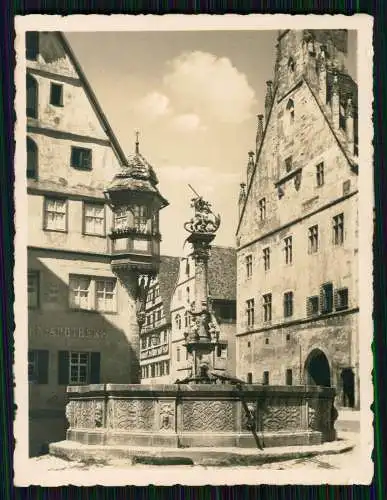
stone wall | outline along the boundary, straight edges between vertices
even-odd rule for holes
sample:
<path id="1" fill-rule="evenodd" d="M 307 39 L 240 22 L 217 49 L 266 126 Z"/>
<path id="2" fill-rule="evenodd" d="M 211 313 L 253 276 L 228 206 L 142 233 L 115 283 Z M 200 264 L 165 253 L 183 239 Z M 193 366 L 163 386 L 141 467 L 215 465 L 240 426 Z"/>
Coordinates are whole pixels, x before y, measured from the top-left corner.
<path id="1" fill-rule="evenodd" d="M 69 387 L 68 392 L 69 402 L 66 408 L 66 415 L 69 422 L 67 440 L 90 444 L 186 447 L 232 446 L 255 447 L 258 439 L 263 446 L 314 444 L 335 439 L 334 424 L 336 414 L 333 404 L 334 390 L 325 388 L 246 386 L 241 389 L 233 386 L 223 385 L 164 385 L 145 386 L 108 384 L 78 387 Z"/>

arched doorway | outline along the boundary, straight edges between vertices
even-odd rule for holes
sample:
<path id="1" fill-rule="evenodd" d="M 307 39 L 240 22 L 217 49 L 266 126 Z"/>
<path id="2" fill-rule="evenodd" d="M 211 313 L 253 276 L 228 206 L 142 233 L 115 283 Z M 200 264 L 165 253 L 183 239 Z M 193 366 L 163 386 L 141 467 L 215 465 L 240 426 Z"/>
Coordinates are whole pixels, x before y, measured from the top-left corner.
<path id="1" fill-rule="evenodd" d="M 328 387 L 331 386 L 331 379 L 329 363 L 327 358 L 325 354 L 319 349 L 314 349 L 309 355 L 305 363 L 305 381 L 307 385 L 316 385 Z"/>

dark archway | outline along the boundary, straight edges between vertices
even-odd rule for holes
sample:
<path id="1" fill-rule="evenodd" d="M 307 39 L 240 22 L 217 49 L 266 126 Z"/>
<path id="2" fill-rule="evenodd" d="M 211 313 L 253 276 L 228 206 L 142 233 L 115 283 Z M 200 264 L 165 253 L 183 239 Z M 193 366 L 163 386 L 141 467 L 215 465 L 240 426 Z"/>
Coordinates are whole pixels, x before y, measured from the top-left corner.
<path id="1" fill-rule="evenodd" d="M 331 386 L 331 377 L 329 363 L 327 358 L 325 354 L 319 349 L 314 349 L 309 355 L 305 363 L 305 380 L 307 385 L 315 385 L 328 387 Z"/>

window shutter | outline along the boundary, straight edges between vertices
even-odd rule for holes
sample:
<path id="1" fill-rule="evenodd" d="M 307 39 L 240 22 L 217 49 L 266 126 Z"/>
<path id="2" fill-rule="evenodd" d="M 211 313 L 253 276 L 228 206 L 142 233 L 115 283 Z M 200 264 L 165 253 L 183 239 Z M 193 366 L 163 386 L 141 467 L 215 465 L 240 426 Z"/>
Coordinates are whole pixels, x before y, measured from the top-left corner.
<path id="1" fill-rule="evenodd" d="M 320 289 L 320 307 L 321 313 L 325 313 L 326 311 L 326 304 L 325 299 L 324 286 L 321 286 Z"/>
<path id="2" fill-rule="evenodd" d="M 69 352 L 67 351 L 59 351 L 58 356 L 58 384 L 61 385 L 68 385 L 69 383 Z"/>
<path id="3" fill-rule="evenodd" d="M 334 293 L 334 308 L 336 309 L 340 308 L 339 295 L 337 290 L 335 290 Z"/>
<path id="4" fill-rule="evenodd" d="M 38 358 L 37 362 L 38 366 L 37 383 L 40 384 L 47 384 L 48 382 L 48 371 L 49 355 L 49 351 L 47 350 L 39 350 L 38 353 Z"/>
<path id="5" fill-rule="evenodd" d="M 312 314 L 311 302 L 310 297 L 307 297 L 306 300 L 306 313 L 307 317 L 310 317 Z"/>
<path id="6" fill-rule="evenodd" d="M 333 288 L 332 284 L 327 284 L 326 287 L 326 295 L 327 307 L 327 311 L 325 312 L 332 312 L 333 306 Z"/>
<path id="7" fill-rule="evenodd" d="M 90 383 L 92 384 L 96 384 L 100 383 L 100 352 L 92 352 L 90 358 Z"/>

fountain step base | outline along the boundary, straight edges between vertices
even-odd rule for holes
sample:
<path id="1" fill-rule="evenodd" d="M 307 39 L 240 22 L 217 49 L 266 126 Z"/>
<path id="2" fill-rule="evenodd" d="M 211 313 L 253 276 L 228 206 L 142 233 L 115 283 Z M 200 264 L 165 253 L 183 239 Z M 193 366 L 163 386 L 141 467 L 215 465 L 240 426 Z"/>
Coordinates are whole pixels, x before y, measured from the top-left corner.
<path id="1" fill-rule="evenodd" d="M 214 466 L 248 466 L 330 454 L 344 453 L 353 449 L 355 443 L 348 438 L 320 444 L 301 446 L 279 446 L 261 450 L 249 448 L 224 447 L 220 448 L 200 447 L 191 448 L 145 447 L 135 446 L 89 445 L 67 440 L 50 444 L 49 451 L 51 455 L 71 461 L 106 464 L 112 461 L 122 460 L 127 464 L 134 464 L 139 463 L 151 465 L 191 465 Z"/>
<path id="2" fill-rule="evenodd" d="M 67 433 L 67 440 L 88 445 L 127 446 L 177 448 L 206 448 L 210 447 L 247 448 L 289 446 L 299 446 L 320 444 L 324 441 L 331 441 L 335 439 L 335 434 L 324 440 L 321 432 L 313 431 L 284 431 L 257 433 L 258 443 L 251 433 L 211 433 L 185 432 L 181 434 L 162 432 L 157 433 L 112 431 L 106 432 L 106 429 L 96 430 L 69 429 Z"/>

